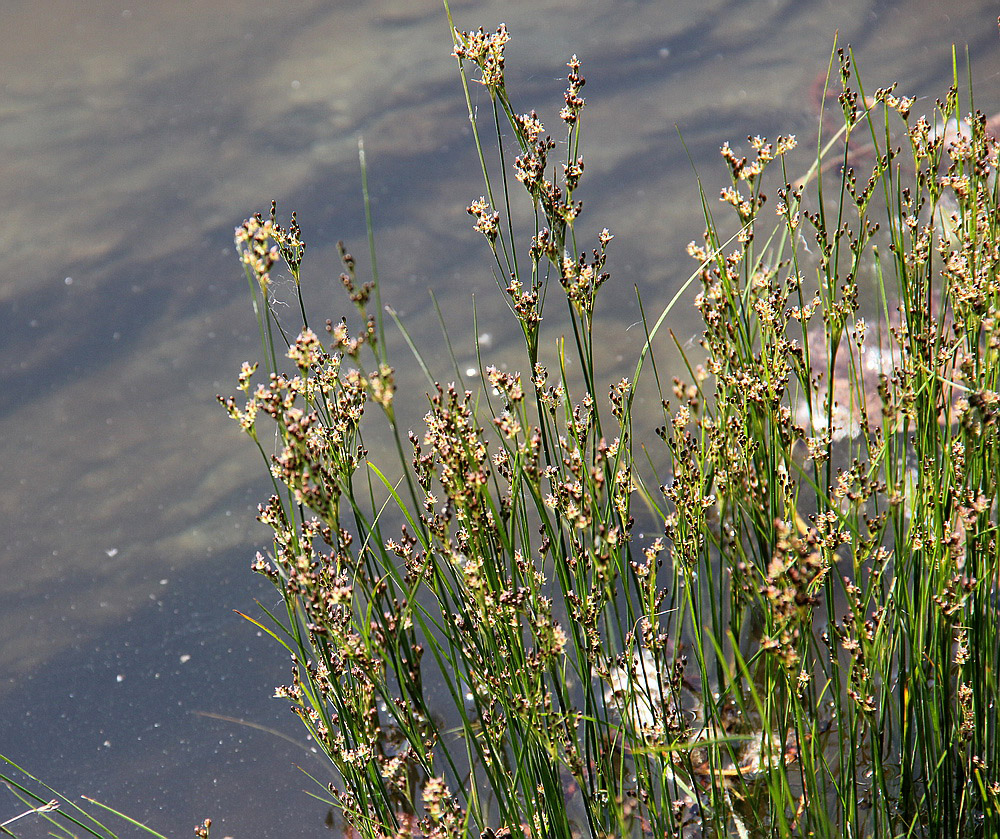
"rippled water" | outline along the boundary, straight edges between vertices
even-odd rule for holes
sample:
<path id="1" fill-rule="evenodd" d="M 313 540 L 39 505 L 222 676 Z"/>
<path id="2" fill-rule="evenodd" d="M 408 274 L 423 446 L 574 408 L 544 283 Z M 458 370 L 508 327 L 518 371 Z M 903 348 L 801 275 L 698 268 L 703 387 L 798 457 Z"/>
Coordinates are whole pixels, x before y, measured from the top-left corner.
<path id="1" fill-rule="evenodd" d="M 90 793 L 179 836 L 210 815 L 220 836 L 286 837 L 321 833 L 325 809 L 301 792 L 313 783 L 293 767 L 325 772 L 308 750 L 267 731 L 218 718 L 239 718 L 302 741 L 297 724 L 270 688 L 286 678 L 287 662 L 232 609 L 254 611 L 253 598 L 274 599 L 247 568 L 266 533 L 252 521 L 256 502 L 266 494 L 259 463 L 214 402 L 215 392 L 229 392 L 239 362 L 255 355 L 255 331 L 232 249 L 232 228 L 275 196 L 286 210 L 296 209 L 310 245 L 306 271 L 315 308 L 336 318 L 348 308 L 334 285 L 337 238 L 365 251 L 356 152 L 359 134 L 367 146 L 386 301 L 400 311 L 418 342 L 441 343 L 428 288 L 437 294 L 459 350 L 469 348 L 472 296 L 494 357 L 515 359 L 517 343 L 465 206 L 481 189 L 442 7 L 434 0 L 145 3 L 12 0 L 0 6 L 0 247 L 5 258 L 0 294 L 0 516 L 0 749 L 69 793 Z M 663 305 L 689 269 L 683 246 L 702 229 L 694 179 L 677 128 L 709 185 L 718 181 L 717 148 L 726 139 L 791 132 L 811 144 L 817 120 L 810 85 L 826 68 L 834 32 L 854 45 L 869 88 L 897 79 L 905 93 L 940 96 L 951 79 L 951 42 L 971 47 L 980 107 L 1000 111 L 1000 60 L 995 1 L 851 0 L 646 0 L 519 0 L 502 4 L 471 0 L 453 4 L 459 26 L 510 26 L 509 80 L 518 102 L 554 119 L 568 55 L 580 54 L 587 79 L 583 231 L 608 226 L 617 234 L 609 264 L 620 289 L 604 295 L 608 378 L 639 345 L 632 286 L 639 285 L 649 312 Z M 423 404 L 420 378 L 403 370 L 415 424 Z M 682 340 L 695 332 L 694 319 L 682 312 L 671 325 Z M 0 820 L 17 811 L 17 801 L 0 793 Z"/>

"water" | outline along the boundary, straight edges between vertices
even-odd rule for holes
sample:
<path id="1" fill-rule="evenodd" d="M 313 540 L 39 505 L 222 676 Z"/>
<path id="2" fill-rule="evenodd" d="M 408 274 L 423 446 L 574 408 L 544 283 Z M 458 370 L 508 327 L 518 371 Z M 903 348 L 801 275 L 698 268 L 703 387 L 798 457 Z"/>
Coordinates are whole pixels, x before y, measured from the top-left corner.
<path id="1" fill-rule="evenodd" d="M 0 493 L 0 749 L 69 794 L 91 794 L 180 837 L 207 815 L 216 820 L 213 835 L 281 837 L 320 834 L 327 810 L 302 792 L 313 785 L 295 766 L 325 777 L 283 702 L 269 699 L 272 686 L 287 679 L 287 660 L 232 609 L 255 613 L 254 597 L 272 606 L 275 598 L 247 568 L 266 533 L 253 522 L 253 509 L 266 492 L 259 463 L 213 400 L 230 390 L 239 362 L 256 354 L 254 329 L 232 248 L 233 226 L 275 197 L 285 210 L 297 209 L 309 243 L 306 272 L 316 310 L 336 319 L 349 308 L 336 287 L 336 240 L 344 237 L 358 256 L 365 250 L 357 164 L 357 137 L 365 136 L 386 300 L 395 306 L 420 344 L 441 344 L 428 288 L 436 292 L 465 368 L 474 361 L 470 339 L 472 298 L 493 359 L 517 364 L 517 339 L 464 206 L 482 192 L 442 10 L 436 0 L 292 1 L 271 6 L 228 0 L 147 4 L 39 0 L 0 7 L 0 200 L 5 211 L 0 237 L 6 268 L 0 290 L 0 453 L 5 471 Z M 834 31 L 854 45 L 869 88 L 899 79 L 904 93 L 940 96 L 951 78 L 951 42 L 971 45 L 980 107 L 1000 111 L 1000 57 L 994 0 L 940 3 L 929 0 L 741 0 L 701 2 L 518 0 L 502 6 L 510 30 L 509 81 L 517 101 L 554 123 L 569 54 L 579 53 L 586 77 L 584 215 L 580 232 L 615 231 L 609 264 L 618 288 L 603 295 L 606 380 L 622 374 L 641 343 L 632 288 L 639 285 L 648 311 L 658 311 L 690 269 L 683 246 L 702 232 L 697 194 L 679 129 L 711 195 L 722 173 L 716 150 L 725 139 L 793 132 L 809 146 L 817 123 L 809 86 L 826 68 Z M 497 4 L 473 0 L 455 6 L 458 25 L 496 27 Z M 415 425 L 425 403 L 416 371 L 400 371 Z M 683 342 L 696 333 L 696 321 L 684 310 L 670 324 Z M 13 796 L 0 795 L 0 820 L 19 811 Z M 204 714 L 247 720 L 278 734 Z"/>

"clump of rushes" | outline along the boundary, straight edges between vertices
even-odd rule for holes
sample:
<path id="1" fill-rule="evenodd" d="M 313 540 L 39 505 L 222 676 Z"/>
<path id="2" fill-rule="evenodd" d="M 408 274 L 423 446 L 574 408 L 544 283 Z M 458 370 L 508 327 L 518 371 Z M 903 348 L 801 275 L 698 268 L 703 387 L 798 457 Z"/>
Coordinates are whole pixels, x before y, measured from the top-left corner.
<path id="1" fill-rule="evenodd" d="M 735 222 L 718 221 L 706 195 L 704 243 L 692 243 L 705 355 L 660 391 L 663 476 L 653 480 L 633 457 L 632 402 L 662 317 L 647 328 L 648 340 L 632 377 L 599 386 L 592 330 L 612 233 L 598 231 L 588 251 L 579 244 L 583 78 L 579 59 L 571 58 L 558 140 L 548 135 L 538 114 L 514 108 L 504 78 L 505 27 L 494 32 L 453 30 L 454 47 L 484 177 L 484 193 L 467 207 L 492 254 L 497 282 L 525 339 L 525 367 L 516 373 L 485 366 L 478 392 L 433 383 L 422 432 L 398 428 L 376 279 L 359 284 L 353 258 L 342 248 L 343 284 L 357 311 L 356 324 L 326 322 L 325 338 L 312 330 L 300 299 L 301 326 L 280 320 L 270 275 L 282 261 L 299 291 L 303 243 L 295 216 L 286 230 L 272 212 L 247 220 L 236 235 L 260 328 L 266 372 L 247 363 L 238 377 L 242 397 L 221 400 L 267 461 L 275 492 L 258 516 L 274 531 L 273 551 L 253 564 L 282 595 L 283 614 L 267 613 L 267 630 L 293 657 L 291 679 L 278 689 L 337 771 L 328 793 L 354 835 L 362 837 L 985 836 L 1000 832 L 1000 733 L 997 720 L 998 566 L 1000 215 L 997 211 L 997 144 L 981 114 L 962 115 L 957 84 L 928 118 L 911 116 L 913 101 L 885 88 L 866 99 L 845 50 L 833 56 L 843 129 L 817 141 L 816 164 L 799 180 L 787 168 L 795 137 L 749 138 L 747 152 L 721 149 L 732 182 L 719 196 Z M 556 370 L 542 363 L 542 312 L 553 278 L 562 292 L 571 341 L 557 341 Z M 398 463 L 373 464 L 363 441 L 371 402 L 396 439 Z M 534 212 L 533 229 L 515 230 L 511 171 Z M 662 523 L 662 535 L 639 545 L 634 519 L 650 509 Z M 491 102 L 487 145 L 469 89 L 482 84 Z M 831 154 L 839 154 L 838 180 L 830 186 Z M 566 376 L 568 351 L 581 376 Z"/>

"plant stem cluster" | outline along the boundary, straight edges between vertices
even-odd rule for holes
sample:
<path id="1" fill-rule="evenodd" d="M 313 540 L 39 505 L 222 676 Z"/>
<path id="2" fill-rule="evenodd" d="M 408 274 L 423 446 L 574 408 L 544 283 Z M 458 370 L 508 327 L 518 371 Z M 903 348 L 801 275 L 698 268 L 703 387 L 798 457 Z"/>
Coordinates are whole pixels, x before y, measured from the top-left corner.
<path id="1" fill-rule="evenodd" d="M 247 363 L 225 408 L 263 453 L 275 489 L 259 516 L 274 532 L 273 551 L 253 566 L 275 584 L 285 609 L 267 627 L 294 659 L 290 682 L 278 688 L 336 770 L 328 791 L 355 835 L 367 837 L 950 836 L 992 835 L 1000 829 L 1000 735 L 997 711 L 1000 427 L 1000 217 L 997 199 L 997 145 L 982 114 L 961 115 L 957 85 L 929 118 L 911 116 L 913 100 L 882 88 L 866 99 L 847 52 L 834 53 L 841 130 L 828 142 L 820 135 L 814 168 L 802 179 L 789 174 L 797 139 L 748 137 L 746 156 L 727 143 L 721 150 L 731 181 L 718 196 L 733 221 L 720 220 L 704 194 L 705 237 L 692 245 L 705 352 L 665 389 L 653 369 L 664 419 L 647 468 L 636 460 L 632 418 L 637 385 L 660 325 L 646 324 L 647 344 L 632 376 L 601 387 L 594 351 L 594 317 L 612 235 L 604 228 L 589 255 L 577 246 L 584 78 L 577 57 L 570 59 L 560 141 L 548 136 L 537 113 L 513 108 L 505 79 L 506 29 L 452 32 L 486 193 L 468 206 L 525 343 L 525 373 L 485 367 L 478 390 L 433 382 L 422 432 L 397 427 L 395 382 L 382 335 L 377 278 L 359 285 L 353 258 L 342 248 L 343 282 L 359 326 L 327 321 L 325 340 L 311 330 L 299 288 L 304 243 L 294 215 L 289 228 L 255 215 L 236 232 L 265 350 L 265 376 Z M 552 278 L 566 306 L 553 372 L 541 361 L 543 309 Z M 280 259 L 295 280 L 303 323 L 290 332 L 278 317 L 271 278 Z M 363 439 L 371 403 L 396 440 L 398 459 L 391 467 L 371 462 Z M 470 67 L 490 95 L 492 145 L 484 142 L 468 87 Z M 510 172 L 535 220 L 525 231 L 513 220 Z M 637 537 L 636 517 L 659 522 L 660 536 Z M 833 187 L 827 157 L 839 155 Z"/>

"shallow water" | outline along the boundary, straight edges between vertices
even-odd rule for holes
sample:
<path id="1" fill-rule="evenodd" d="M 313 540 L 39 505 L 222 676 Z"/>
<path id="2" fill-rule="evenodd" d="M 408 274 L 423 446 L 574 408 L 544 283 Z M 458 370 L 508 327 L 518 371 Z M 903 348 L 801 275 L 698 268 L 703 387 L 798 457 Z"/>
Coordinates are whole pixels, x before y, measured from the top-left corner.
<path id="1" fill-rule="evenodd" d="M 308 751 L 275 735 L 203 713 L 243 719 L 301 740 L 298 725 L 270 689 L 286 678 L 287 662 L 232 609 L 254 612 L 253 598 L 275 599 L 247 568 L 266 534 L 253 520 L 254 505 L 267 493 L 259 463 L 213 400 L 229 390 L 241 360 L 256 356 L 255 330 L 231 244 L 234 225 L 275 198 L 286 211 L 296 208 L 309 242 L 306 271 L 314 304 L 335 319 L 348 310 L 335 284 L 337 238 L 365 251 L 357 162 L 358 135 L 367 148 L 386 302 L 401 312 L 418 343 L 441 344 L 428 288 L 436 292 L 457 347 L 470 347 L 472 299 L 494 358 L 515 363 L 517 343 L 465 206 L 482 192 L 444 18 L 437 0 L 292 1 L 271 6 L 227 0 L 146 4 L 37 0 L 0 6 L 0 199 L 5 209 L 0 239 L 6 267 L 0 289 L 0 516 L 0 749 L 66 792 L 96 796 L 179 836 L 210 815 L 220 836 L 296 836 L 321 832 L 326 809 L 302 793 L 313 783 L 293 767 L 324 772 Z M 995 0 L 941 4 L 927 0 L 740 0 L 701 2 L 519 0 L 501 5 L 512 34 L 508 79 L 518 101 L 552 119 L 561 99 L 566 57 L 578 53 L 587 79 L 583 231 L 614 230 L 609 266 L 619 289 L 603 296 L 603 367 L 610 380 L 639 347 L 633 286 L 639 285 L 647 311 L 658 311 L 690 269 L 683 245 L 701 234 L 700 205 L 679 130 L 710 192 L 722 173 L 716 151 L 723 140 L 795 132 L 806 146 L 815 139 L 816 114 L 809 87 L 827 66 L 834 30 L 854 46 L 869 89 L 898 79 L 904 92 L 934 98 L 951 79 L 951 43 L 970 44 L 980 108 L 1000 111 L 1000 59 Z M 496 27 L 498 4 L 474 0 L 453 5 L 458 25 Z M 416 424 L 424 402 L 416 371 L 403 371 Z M 694 334 L 696 322 L 685 309 L 670 324 L 682 340 Z M 19 807 L 13 797 L 0 796 L 0 821 Z"/>

